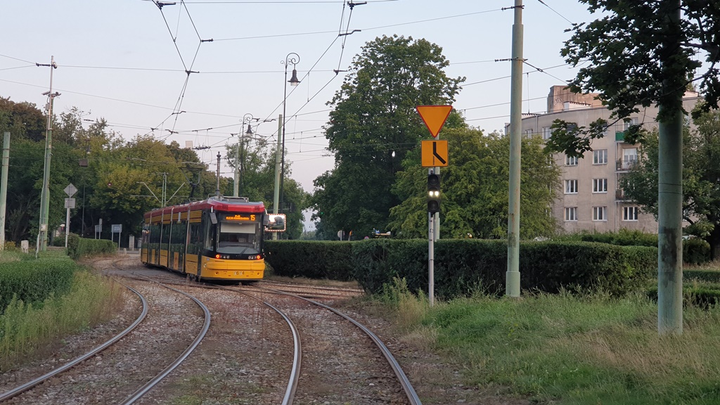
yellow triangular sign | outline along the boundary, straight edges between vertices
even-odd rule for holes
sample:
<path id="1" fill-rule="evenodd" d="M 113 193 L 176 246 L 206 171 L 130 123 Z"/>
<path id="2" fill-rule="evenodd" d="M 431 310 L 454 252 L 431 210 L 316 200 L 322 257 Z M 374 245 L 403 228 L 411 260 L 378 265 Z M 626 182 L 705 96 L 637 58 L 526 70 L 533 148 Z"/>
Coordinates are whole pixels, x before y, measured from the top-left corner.
<path id="1" fill-rule="evenodd" d="M 417 110 L 433 137 L 436 137 L 444 124 L 452 109 L 452 105 L 427 105 L 423 106 L 416 106 Z"/>

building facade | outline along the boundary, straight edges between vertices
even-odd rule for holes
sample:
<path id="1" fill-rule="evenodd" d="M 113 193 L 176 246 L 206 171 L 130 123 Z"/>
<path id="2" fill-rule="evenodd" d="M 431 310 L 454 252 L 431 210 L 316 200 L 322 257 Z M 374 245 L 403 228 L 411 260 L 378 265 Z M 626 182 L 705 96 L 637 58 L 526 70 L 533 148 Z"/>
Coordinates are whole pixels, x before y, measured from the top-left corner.
<path id="1" fill-rule="evenodd" d="M 624 142 L 624 132 L 631 124 L 642 124 L 645 129 L 651 130 L 657 127 L 657 107 L 640 108 L 639 113 L 630 117 L 630 122 L 618 122 L 608 128 L 602 138 L 593 140 L 591 144 L 592 150 L 585 153 L 583 158 L 573 158 L 561 153 L 555 153 L 552 157 L 562 170 L 561 189 L 552 209 L 553 215 L 566 233 L 572 233 L 580 231 L 615 232 L 621 229 L 638 230 L 657 234 L 657 223 L 653 215 L 642 213 L 638 205 L 627 199 L 619 186 L 620 180 L 638 160 L 638 146 Z M 601 118 L 611 123 L 615 120 L 610 119 L 611 111 L 604 107 L 594 94 L 573 94 L 564 86 L 552 86 L 547 101 L 548 113 L 524 115 L 522 122 L 522 136 L 542 136 L 544 140 L 550 138 L 553 121 L 560 120 L 575 124 L 579 127 L 588 127 L 591 122 Z M 686 93 L 683 102 L 686 111 L 691 111 L 699 99 L 697 93 Z"/>

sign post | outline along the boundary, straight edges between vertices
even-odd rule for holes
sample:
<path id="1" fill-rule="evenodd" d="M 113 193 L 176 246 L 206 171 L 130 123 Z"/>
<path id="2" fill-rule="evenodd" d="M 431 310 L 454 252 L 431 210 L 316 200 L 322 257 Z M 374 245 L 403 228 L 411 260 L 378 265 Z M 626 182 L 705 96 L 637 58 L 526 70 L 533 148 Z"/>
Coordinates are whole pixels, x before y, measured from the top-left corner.
<path id="1" fill-rule="evenodd" d="M 77 188 L 71 183 L 63 191 L 69 196 L 65 200 L 66 215 L 65 230 L 65 247 L 67 250 L 68 244 L 68 238 L 70 226 L 70 209 L 75 209 L 75 200 L 72 196 L 77 192 Z"/>
<path id="2" fill-rule="evenodd" d="M 438 186 L 439 182 L 440 167 L 444 167 L 448 166 L 448 148 L 447 141 L 437 139 L 440 130 L 444 124 L 452 109 L 451 105 L 427 105 L 415 107 L 418 112 L 434 139 L 435 140 L 422 141 L 422 147 L 421 151 L 422 159 L 422 167 L 429 167 L 428 176 L 437 176 Z M 434 305 L 434 244 L 435 240 L 439 239 L 439 205 L 436 211 L 431 211 L 429 203 L 428 216 L 428 271 L 429 283 L 428 294 L 430 307 Z M 429 193 L 437 191 L 438 196 L 429 196 L 429 198 L 434 198 L 439 203 L 439 185 L 437 190 L 428 190 Z"/>
<path id="3" fill-rule="evenodd" d="M 118 249 L 120 246 L 122 228 L 122 224 L 112 224 L 111 227 L 111 242 L 114 241 L 114 235 L 116 232 L 119 236 L 118 237 Z"/>

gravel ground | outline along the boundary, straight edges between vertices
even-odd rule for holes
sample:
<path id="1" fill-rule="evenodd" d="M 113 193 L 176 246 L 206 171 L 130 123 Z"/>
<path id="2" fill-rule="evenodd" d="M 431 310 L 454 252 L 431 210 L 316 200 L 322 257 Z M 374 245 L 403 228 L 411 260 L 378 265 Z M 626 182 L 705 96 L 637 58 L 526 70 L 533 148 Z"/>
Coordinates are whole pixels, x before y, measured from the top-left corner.
<path id="1" fill-rule="evenodd" d="M 207 304 L 213 318 L 210 329 L 200 345 L 183 364 L 138 402 L 146 404 L 280 404 L 283 398 L 290 372 L 293 350 L 289 328 L 276 313 L 255 300 L 234 292 L 203 289 L 189 285 L 180 288 Z M 138 329 L 118 344 L 87 361 L 88 365 L 75 369 L 7 403 L 84 404 L 118 403 L 155 375 L 179 354 L 192 340 L 202 324 L 199 308 L 188 299 L 168 290 L 141 282 L 127 282 L 142 292 L 164 315 L 153 321 L 148 318 Z M 294 298 L 264 294 L 263 298 L 287 313 L 300 330 L 303 349 L 302 366 L 295 404 L 407 404 L 401 388 L 379 351 L 359 329 L 329 311 L 312 306 Z M 461 368 L 432 353 L 403 333 L 385 317 L 346 300 L 323 300 L 326 304 L 337 307 L 369 328 L 383 340 L 401 365 L 425 405 L 442 404 L 527 405 L 529 401 L 504 397 L 499 389 L 471 387 L 463 384 Z M 132 323 L 139 313 L 139 300 L 129 292 L 125 310 L 110 322 L 59 342 L 48 355 L 21 368 L 0 375 L 0 392 L 30 380 L 78 356 L 103 342 Z M 106 271 L 118 266 L 128 272 L 167 277 L 167 273 L 141 267 L 137 255 L 118 256 L 94 262 L 96 268 Z"/>

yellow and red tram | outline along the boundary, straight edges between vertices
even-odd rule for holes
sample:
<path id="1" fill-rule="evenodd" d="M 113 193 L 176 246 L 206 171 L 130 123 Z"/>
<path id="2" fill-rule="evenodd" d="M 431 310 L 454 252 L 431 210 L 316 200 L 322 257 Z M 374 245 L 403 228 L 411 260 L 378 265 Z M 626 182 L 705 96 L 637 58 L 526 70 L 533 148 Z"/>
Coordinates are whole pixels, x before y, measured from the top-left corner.
<path id="1" fill-rule="evenodd" d="M 245 198 L 218 196 L 202 201 L 156 209 L 144 214 L 143 239 L 141 254 L 141 261 L 147 265 L 162 267 L 185 274 L 196 280 L 236 281 L 255 281 L 263 278 L 265 267 L 263 248 L 265 226 L 268 222 L 268 215 L 262 202 L 250 202 Z"/>

